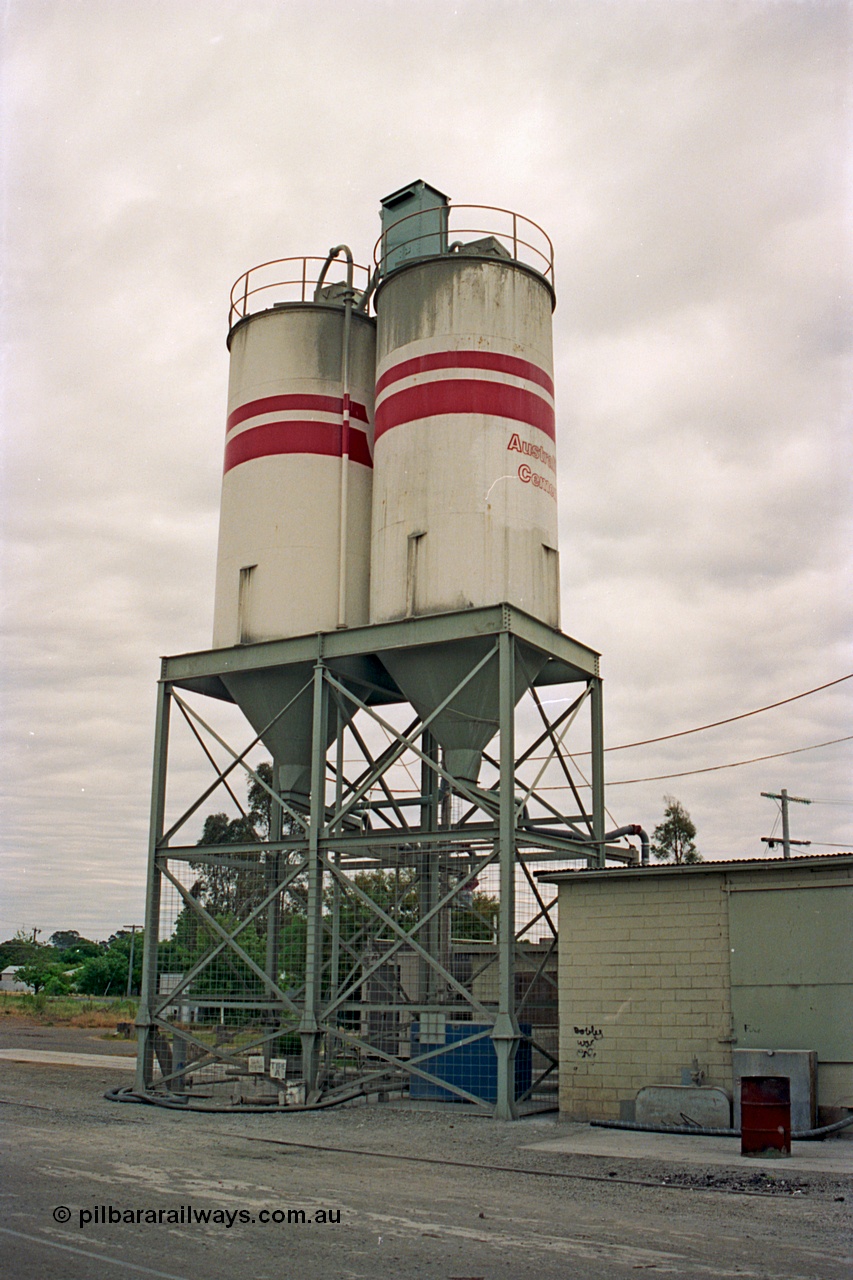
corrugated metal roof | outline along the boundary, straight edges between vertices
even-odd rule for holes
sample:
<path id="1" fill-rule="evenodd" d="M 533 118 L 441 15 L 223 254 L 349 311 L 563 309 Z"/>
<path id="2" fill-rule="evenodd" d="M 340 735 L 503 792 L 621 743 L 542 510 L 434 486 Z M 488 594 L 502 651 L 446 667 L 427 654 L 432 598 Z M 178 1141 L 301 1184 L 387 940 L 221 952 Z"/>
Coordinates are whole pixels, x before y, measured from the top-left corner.
<path id="1" fill-rule="evenodd" d="M 831 863 L 837 867 L 853 867 L 853 852 L 837 852 L 833 853 L 770 859 L 734 859 L 687 864 L 661 863 L 598 868 L 569 868 L 536 872 L 534 878 L 550 883 L 561 883 L 573 878 L 629 877 L 695 874 L 705 874 L 717 872 L 735 872 L 741 870 L 760 870 L 775 871 L 814 867 Z"/>

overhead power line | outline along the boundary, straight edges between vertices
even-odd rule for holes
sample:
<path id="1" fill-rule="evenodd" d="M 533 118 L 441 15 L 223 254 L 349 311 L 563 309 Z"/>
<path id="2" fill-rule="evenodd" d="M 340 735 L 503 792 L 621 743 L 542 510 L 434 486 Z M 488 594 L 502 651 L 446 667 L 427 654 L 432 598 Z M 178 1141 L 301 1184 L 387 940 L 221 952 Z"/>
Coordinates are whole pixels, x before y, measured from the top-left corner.
<path id="1" fill-rule="evenodd" d="M 853 672 L 849 674 L 806 691 L 753 710 L 693 728 L 652 738 L 605 748 L 609 752 L 627 749 L 644 745 L 649 745 L 688 735 L 741 720 L 798 700 L 853 678 Z"/>
<path id="2" fill-rule="evenodd" d="M 730 763 L 664 775 L 659 775 L 642 778 L 612 781 L 606 783 L 610 787 L 620 785 L 665 780 L 689 776 L 738 767 L 750 764 L 797 754 L 848 741 L 853 740 L 853 734 L 844 737 L 797 749 L 770 754 Z"/>
<path id="3" fill-rule="evenodd" d="M 611 781 L 607 780 L 607 787 L 672 779 L 728 769 L 802 753 L 853 740 L 853 735 L 848 735 L 843 737 L 804 747 L 755 757 L 740 761 L 663 775 L 658 775 L 640 778 Z M 565 789 L 565 784 L 539 786 L 537 791 L 561 791 Z M 414 787 L 401 789 L 416 795 L 419 789 Z M 574 762 L 577 755 L 588 754 L 571 752 L 567 755 Z M 585 779 L 580 785 L 585 788 L 589 788 L 591 784 Z M 845 804 L 849 802 L 811 802 L 815 803 L 829 803 Z"/>
<path id="4" fill-rule="evenodd" d="M 853 678 L 853 672 L 846 675 L 792 696 L 750 711 L 686 730 L 678 731 L 657 737 L 604 748 L 605 753 L 618 751 L 646 745 L 650 745 L 693 734 L 748 718 L 814 694 L 844 682 Z M 842 804 L 853 804 L 853 801 L 817 801 L 813 803 Z M 572 757 L 589 756 L 591 752 L 571 752 Z M 535 755 L 530 757 L 531 761 L 546 760 L 546 756 Z M 345 764 L 364 763 L 360 760 L 346 758 Z M 718 768 L 737 767 L 734 764 L 714 767 Z M 624 785 L 629 781 L 642 781 L 646 779 L 628 780 L 620 785 Z M 687 776 L 680 774 L 673 774 L 666 777 Z M 766 756 L 755 759 L 770 759 L 774 756 Z M 810 747 L 799 750 L 810 750 L 816 748 Z M 691 772 L 704 772 L 707 770 L 697 770 Z M 751 763 L 751 760 L 738 763 Z M 786 755 L 794 752 L 779 753 Z"/>

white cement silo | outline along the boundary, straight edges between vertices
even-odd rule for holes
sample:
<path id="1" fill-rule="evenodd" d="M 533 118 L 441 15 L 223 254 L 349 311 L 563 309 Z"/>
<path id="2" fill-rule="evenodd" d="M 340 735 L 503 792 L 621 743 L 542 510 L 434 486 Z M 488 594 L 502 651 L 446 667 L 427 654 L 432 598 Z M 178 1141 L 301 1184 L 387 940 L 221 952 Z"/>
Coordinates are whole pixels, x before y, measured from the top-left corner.
<path id="1" fill-rule="evenodd" d="M 449 207 L 443 194 L 419 181 L 383 201 L 383 233 L 376 256 L 385 274 L 376 295 L 377 359 L 370 620 L 376 623 L 509 603 L 556 629 L 559 625 L 559 573 L 552 331 L 553 266 L 548 237 L 540 271 L 521 259 L 531 243 L 518 227 L 541 229 L 512 213 L 509 234 L 480 234 L 473 241 L 448 243 Z M 497 729 L 497 670 L 486 668 L 432 721 L 432 731 L 445 750 L 448 770 L 457 777 L 476 781 L 482 751 Z M 479 654 L 468 643 L 458 652 L 397 649 L 382 656 L 390 674 L 423 717 L 442 704 Z M 539 670 L 533 655 L 516 672 L 516 697 L 521 697 Z M 467 206 L 477 227 L 506 211 Z"/>
<path id="2" fill-rule="evenodd" d="M 552 338 L 551 333 L 552 289 L 541 275 L 516 261 L 470 254 L 464 250 L 426 258 L 394 270 L 381 285 L 376 300 L 378 327 L 372 547 L 371 622 L 509 602 L 556 628 L 560 624 Z"/>
<path id="3" fill-rule="evenodd" d="M 262 284 L 250 291 L 248 274 L 238 317 L 229 334 L 231 363 L 214 616 L 214 648 L 286 638 L 364 624 L 368 621 L 375 347 L 375 321 L 354 308 L 352 291 L 339 284 L 318 291 L 317 300 L 273 302 L 277 285 Z M 222 680 L 276 760 L 280 792 L 296 804 L 308 804 L 313 713 L 310 691 L 304 689 L 312 669 L 298 665 L 276 670 L 228 674 Z M 302 293 L 306 292 L 307 259 L 302 262 Z"/>
<path id="4" fill-rule="evenodd" d="M 361 313 L 352 314 L 350 334 L 348 443 L 344 439 L 342 372 L 344 307 L 326 303 L 290 303 L 247 317 L 232 331 L 228 413 L 221 506 L 214 623 L 214 648 L 363 624 L 368 618 L 369 549 L 375 322 Z M 341 574 L 345 577 L 343 616 L 339 616 Z M 340 526 L 342 509 L 347 527 L 342 540 Z M 344 483 L 348 499 L 342 508 Z"/>

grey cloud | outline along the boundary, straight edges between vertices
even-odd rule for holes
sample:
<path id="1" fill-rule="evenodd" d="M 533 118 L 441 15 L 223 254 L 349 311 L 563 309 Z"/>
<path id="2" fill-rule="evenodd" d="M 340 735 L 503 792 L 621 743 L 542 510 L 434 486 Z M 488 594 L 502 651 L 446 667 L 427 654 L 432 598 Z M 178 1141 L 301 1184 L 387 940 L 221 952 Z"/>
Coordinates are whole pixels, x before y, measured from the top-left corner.
<path id="1" fill-rule="evenodd" d="M 373 252 L 379 197 L 414 176 L 427 178 L 459 201 L 514 207 L 544 226 L 556 244 L 558 305 L 555 317 L 564 629 L 603 651 L 608 742 L 650 737 L 769 702 L 851 670 L 845 577 L 849 532 L 849 190 L 846 175 L 850 18 L 846 5 L 738 2 L 722 6 L 654 2 L 351 4 L 116 3 L 13 0 L 7 7 L 3 57 L 4 169 L 4 763 L 6 935 L 23 923 L 105 933 L 141 914 L 157 656 L 209 644 L 227 375 L 227 290 L 248 265 L 348 241 L 362 262 Z M 612 789 L 614 817 L 653 826 L 668 790 L 691 808 L 706 855 L 758 853 L 770 787 L 848 798 L 849 751 L 843 747 L 696 778 Z M 843 686 L 736 726 L 607 757 L 615 781 L 761 755 L 841 736 L 850 703 Z M 179 728 L 172 802 L 176 810 L 211 775 Z M 813 839 L 831 832 L 816 807 L 801 818 Z"/>

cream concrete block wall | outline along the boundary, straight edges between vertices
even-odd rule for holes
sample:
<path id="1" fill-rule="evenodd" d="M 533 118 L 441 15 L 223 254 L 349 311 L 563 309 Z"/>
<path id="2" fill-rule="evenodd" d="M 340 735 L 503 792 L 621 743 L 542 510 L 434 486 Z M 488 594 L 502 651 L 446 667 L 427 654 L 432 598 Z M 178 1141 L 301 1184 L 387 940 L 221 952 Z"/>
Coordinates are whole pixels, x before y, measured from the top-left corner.
<path id="1" fill-rule="evenodd" d="M 698 877 L 585 881 L 559 886 L 560 1108 L 565 1116 L 581 1120 L 619 1118 L 619 1100 L 633 1099 L 638 1089 L 651 1084 L 681 1084 L 681 1071 L 695 1059 L 706 1074 L 706 1083 L 731 1089 L 732 1018 L 730 997 L 728 912 L 723 874 Z"/>

